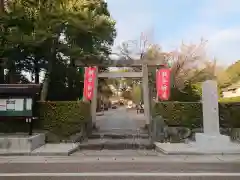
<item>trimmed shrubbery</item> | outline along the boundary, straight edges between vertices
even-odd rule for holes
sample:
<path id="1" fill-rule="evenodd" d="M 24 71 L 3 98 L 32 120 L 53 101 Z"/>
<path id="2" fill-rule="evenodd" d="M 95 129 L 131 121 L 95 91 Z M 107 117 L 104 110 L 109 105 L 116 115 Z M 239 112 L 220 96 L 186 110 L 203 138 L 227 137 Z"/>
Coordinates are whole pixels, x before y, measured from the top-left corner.
<path id="1" fill-rule="evenodd" d="M 81 131 L 87 131 L 87 125 L 91 122 L 90 103 L 86 103 L 81 101 L 58 101 L 54 102 L 37 102 L 34 107 L 34 116 L 39 117 L 38 119 L 34 120 L 33 125 L 33 132 L 46 132 L 47 141 L 54 142 L 58 142 L 64 140 L 68 140 L 70 136 L 71 136 Z M 28 125 L 24 119 L 4 119 L 0 121 L 0 133 L 12 133 L 23 132 L 28 133 Z"/>
<path id="2" fill-rule="evenodd" d="M 90 104 L 79 101 L 58 101 L 54 102 L 39 102 L 37 106 L 39 119 L 37 125 L 38 123 L 38 129 L 44 130 L 48 132 L 48 141 L 57 141 L 57 139 L 61 140 L 65 140 L 66 139 L 70 136 L 75 134 L 81 131 L 83 125 L 85 129 L 86 128 L 91 119 L 90 106 Z"/>
<path id="3" fill-rule="evenodd" d="M 240 96 L 236 97 L 225 98 L 221 98 L 220 97 L 219 102 L 230 103 L 234 102 L 235 103 L 240 102 Z"/>
<path id="4" fill-rule="evenodd" d="M 170 125 L 179 126 L 185 126 L 191 128 L 201 127 L 202 125 L 202 104 L 199 102 L 194 103 L 188 102 L 161 102 L 163 103 L 158 103 L 154 105 L 153 112 L 153 117 L 156 115 L 160 115 L 166 119 L 168 124 Z M 221 102 L 219 103 L 220 125 L 223 127 L 232 127 L 236 128 L 240 127 L 240 103 L 231 103 Z"/>

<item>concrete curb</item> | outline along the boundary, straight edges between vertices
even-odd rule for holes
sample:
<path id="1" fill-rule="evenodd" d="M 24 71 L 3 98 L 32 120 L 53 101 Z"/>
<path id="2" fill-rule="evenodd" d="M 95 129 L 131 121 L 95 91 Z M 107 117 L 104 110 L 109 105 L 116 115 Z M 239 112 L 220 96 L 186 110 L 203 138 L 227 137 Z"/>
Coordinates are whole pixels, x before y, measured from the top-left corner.
<path id="1" fill-rule="evenodd" d="M 155 149 L 157 152 L 162 153 L 166 155 L 188 155 L 186 156 L 190 155 L 188 156 L 193 155 L 203 155 L 201 156 L 208 155 L 240 155 L 240 152 L 203 152 L 197 151 L 199 152 L 195 151 L 197 152 L 191 151 L 176 151 L 178 150 L 172 151 L 167 151 L 162 148 L 161 148 L 156 145 L 155 148 Z"/>
<path id="2" fill-rule="evenodd" d="M 0 152 L 0 156 L 31 156 L 31 152 Z"/>
<path id="3" fill-rule="evenodd" d="M 0 156 L 70 156 L 70 155 L 78 150 L 79 150 L 79 145 L 77 145 L 77 146 L 67 151 L 59 152 L 34 152 L 36 151 L 28 152 L 0 152 Z"/>

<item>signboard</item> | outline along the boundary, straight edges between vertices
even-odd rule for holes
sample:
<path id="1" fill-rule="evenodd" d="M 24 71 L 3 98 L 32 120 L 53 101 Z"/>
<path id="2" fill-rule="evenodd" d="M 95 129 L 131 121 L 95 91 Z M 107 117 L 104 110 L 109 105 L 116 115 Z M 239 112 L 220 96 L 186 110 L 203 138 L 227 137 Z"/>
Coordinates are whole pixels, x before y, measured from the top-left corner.
<path id="1" fill-rule="evenodd" d="M 24 99 L 0 99 L 0 111 L 24 111 Z M 29 110 L 31 109 L 26 109 Z"/>
<path id="2" fill-rule="evenodd" d="M 0 111 L 6 111 L 6 100 L 4 99 L 0 99 Z"/>
<path id="3" fill-rule="evenodd" d="M 6 100 L 6 110 L 15 111 L 15 105 L 16 101 L 14 100 Z"/>
<path id="4" fill-rule="evenodd" d="M 89 100 L 91 100 L 93 96 L 93 92 L 95 83 L 96 73 L 96 69 L 97 71 L 96 67 L 86 67 L 85 69 L 84 84 L 84 97 Z"/>
<path id="5" fill-rule="evenodd" d="M 169 68 L 163 68 L 158 70 L 157 69 L 156 76 L 156 81 L 157 97 L 158 97 L 162 100 L 168 100 L 170 96 L 170 81 L 171 77 L 170 70 Z"/>
<path id="6" fill-rule="evenodd" d="M 7 98 L 5 99 L 0 99 L 0 117 L 31 117 L 32 115 L 32 99 L 30 98 Z"/>
<path id="7" fill-rule="evenodd" d="M 32 99 L 31 98 L 27 98 L 26 101 L 26 110 L 32 110 Z"/>

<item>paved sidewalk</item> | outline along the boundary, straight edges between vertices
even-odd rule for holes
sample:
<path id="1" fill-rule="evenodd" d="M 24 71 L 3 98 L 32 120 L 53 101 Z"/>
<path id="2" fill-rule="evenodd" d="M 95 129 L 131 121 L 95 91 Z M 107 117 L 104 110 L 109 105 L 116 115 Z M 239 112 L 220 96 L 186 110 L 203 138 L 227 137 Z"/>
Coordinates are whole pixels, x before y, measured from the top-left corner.
<path id="1" fill-rule="evenodd" d="M 143 114 L 137 114 L 136 111 L 127 110 L 125 107 L 120 107 L 116 109 L 110 109 L 107 111 L 103 113 L 105 114 L 101 116 L 97 116 L 96 123 L 100 130 L 113 130 L 115 129 L 125 131 L 130 129 L 135 130 L 142 128 L 145 125 L 144 116 Z"/>

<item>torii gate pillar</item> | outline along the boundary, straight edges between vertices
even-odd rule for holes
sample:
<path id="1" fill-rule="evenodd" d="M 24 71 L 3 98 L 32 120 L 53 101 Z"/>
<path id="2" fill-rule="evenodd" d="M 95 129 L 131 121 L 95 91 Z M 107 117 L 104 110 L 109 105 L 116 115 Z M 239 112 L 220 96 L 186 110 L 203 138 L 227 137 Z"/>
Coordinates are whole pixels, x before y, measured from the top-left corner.
<path id="1" fill-rule="evenodd" d="M 146 125 L 149 126 L 151 117 L 150 110 L 150 106 L 149 91 L 149 87 L 148 80 L 149 82 L 148 75 L 148 68 L 147 64 L 143 63 L 142 68 L 142 74 L 143 72 L 142 80 L 143 92 L 144 108 L 144 113 Z"/>

